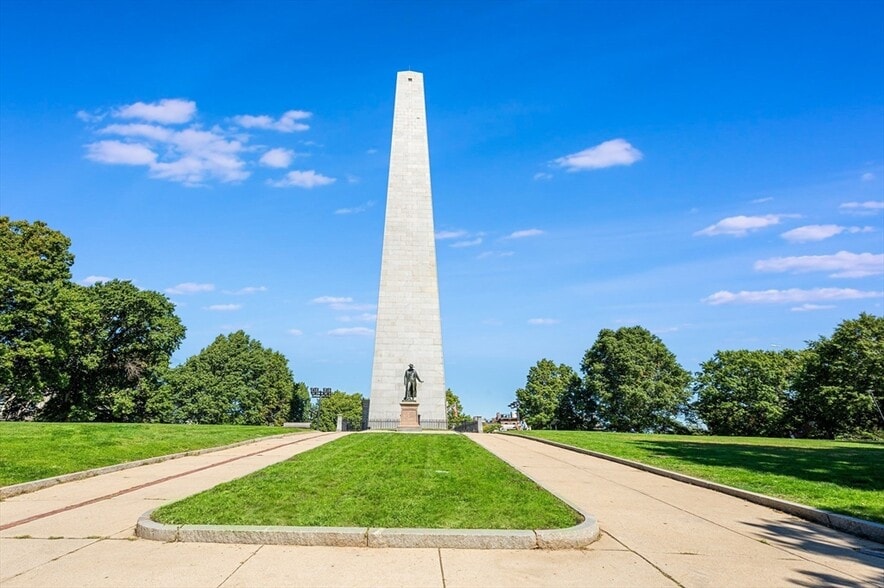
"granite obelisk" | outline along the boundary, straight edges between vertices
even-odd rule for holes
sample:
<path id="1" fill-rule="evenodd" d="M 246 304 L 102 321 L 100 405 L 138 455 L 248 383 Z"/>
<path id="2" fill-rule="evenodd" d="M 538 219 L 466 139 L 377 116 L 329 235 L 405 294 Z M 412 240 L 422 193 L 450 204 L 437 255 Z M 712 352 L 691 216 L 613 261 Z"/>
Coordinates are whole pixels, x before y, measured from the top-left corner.
<path id="1" fill-rule="evenodd" d="M 417 394 L 421 427 L 425 429 L 446 428 L 445 387 L 431 186 L 423 75 L 412 70 L 397 73 L 383 246 L 368 424 L 371 429 L 397 429 L 401 409 L 400 404 L 405 395 L 404 374 L 411 363 L 422 379 Z"/>

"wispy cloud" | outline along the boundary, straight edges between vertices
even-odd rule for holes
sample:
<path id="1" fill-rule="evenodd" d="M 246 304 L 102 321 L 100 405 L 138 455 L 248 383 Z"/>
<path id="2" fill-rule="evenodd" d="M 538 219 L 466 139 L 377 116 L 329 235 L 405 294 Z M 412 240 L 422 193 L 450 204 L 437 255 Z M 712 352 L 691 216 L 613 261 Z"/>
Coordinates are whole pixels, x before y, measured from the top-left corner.
<path id="1" fill-rule="evenodd" d="M 861 227 L 855 226 L 847 227 L 839 225 L 830 224 L 826 225 L 809 225 L 796 228 L 781 234 L 782 238 L 788 241 L 798 243 L 820 241 L 845 232 L 850 233 L 862 233 L 873 232 L 874 228 L 869 226 Z"/>
<path id="2" fill-rule="evenodd" d="M 350 297 L 321 296 L 311 300 L 310 302 L 314 304 L 328 304 L 345 303 L 349 303 L 354 300 Z"/>
<path id="3" fill-rule="evenodd" d="M 771 226 L 779 224 L 783 218 L 792 218 L 798 216 L 789 214 L 768 214 L 770 215 L 752 216 L 747 216 L 741 215 L 725 218 L 712 225 L 694 233 L 695 236 L 705 236 L 728 235 L 740 237 L 747 235 L 749 232 L 756 231 Z"/>
<path id="4" fill-rule="evenodd" d="M 287 333 L 292 335 L 295 336 L 299 336 L 303 335 L 303 331 L 302 330 L 293 328 L 288 330 L 287 329 Z"/>
<path id="5" fill-rule="evenodd" d="M 467 236 L 468 232 L 464 230 L 445 230 L 441 231 L 437 231 L 435 234 L 435 238 L 438 240 L 444 240 L 461 238 Z"/>
<path id="6" fill-rule="evenodd" d="M 164 124 L 179 124 L 189 122 L 196 113 L 196 103 L 190 100 L 180 99 L 163 99 L 157 102 L 148 103 L 138 102 L 120 107 L 115 111 L 114 116 L 118 118 L 131 119 L 137 119 Z"/>
<path id="7" fill-rule="evenodd" d="M 267 115 L 239 115 L 233 117 L 233 121 L 243 128 L 254 129 L 272 130 L 285 133 L 300 132 L 308 130 L 310 126 L 300 121 L 308 120 L 312 115 L 312 113 L 300 110 L 289 110 L 277 119 Z"/>
<path id="8" fill-rule="evenodd" d="M 209 283 L 201 283 L 187 282 L 185 283 L 181 283 L 175 286 L 165 289 L 165 292 L 173 295 L 194 294 L 204 292 L 209 292 L 214 291 L 216 285 Z"/>
<path id="9" fill-rule="evenodd" d="M 330 330 L 327 334 L 330 336 L 342 337 L 351 336 L 369 336 L 374 334 L 374 330 L 366 327 L 350 327 L 348 328 L 339 328 Z"/>
<path id="10" fill-rule="evenodd" d="M 750 203 L 757 204 L 769 202 L 774 200 L 774 198 L 772 197 L 760 197 L 762 198 L 753 199 Z"/>
<path id="11" fill-rule="evenodd" d="M 644 155 L 624 139 L 620 138 L 604 142 L 600 144 L 569 155 L 564 156 L 553 160 L 552 165 L 563 168 L 570 172 L 605 168 L 620 165 L 630 165 L 642 159 Z"/>
<path id="12" fill-rule="evenodd" d="M 545 180 L 549 180 L 553 178 L 553 175 L 549 173 L 545 172 L 539 172 L 534 174 L 533 179 L 536 181 Z"/>
<path id="13" fill-rule="evenodd" d="M 837 307 L 834 305 L 823 305 L 806 303 L 802 305 L 790 308 L 790 310 L 794 312 L 809 312 L 814 311 L 831 309 Z"/>
<path id="14" fill-rule="evenodd" d="M 314 304 L 321 304 L 326 305 L 333 310 L 359 312 L 372 310 L 376 307 L 374 304 L 358 303 L 354 302 L 353 298 L 348 297 L 322 296 L 310 300 Z"/>
<path id="15" fill-rule="evenodd" d="M 550 325 L 557 324 L 560 322 L 558 319 L 546 318 L 532 318 L 527 321 L 529 325 Z"/>
<path id="16" fill-rule="evenodd" d="M 486 259 L 501 258 L 510 257 L 514 255 L 514 251 L 485 251 L 478 255 L 476 259 Z"/>
<path id="17" fill-rule="evenodd" d="M 876 176 L 872 173 L 871 172 L 867 172 L 863 174 L 862 173 L 861 180 L 865 182 L 869 182 L 875 180 Z"/>
<path id="18" fill-rule="evenodd" d="M 242 308 L 242 304 L 216 304 L 214 305 L 206 306 L 205 309 L 210 311 L 225 312 L 235 311 Z"/>
<path id="19" fill-rule="evenodd" d="M 86 157 L 95 162 L 114 165 L 142 165 L 153 166 L 156 162 L 157 154 L 144 145 L 138 144 L 125 143 L 115 140 L 104 140 L 86 145 L 87 152 Z"/>
<path id="20" fill-rule="evenodd" d="M 459 241 L 452 243 L 449 247 L 456 248 L 463 248 L 476 246 L 480 245 L 483 241 L 482 237 L 478 237 L 470 240 Z"/>
<path id="21" fill-rule="evenodd" d="M 259 160 L 259 163 L 267 167 L 276 168 L 285 168 L 289 166 L 296 156 L 295 152 L 289 149 L 281 148 L 275 148 L 269 150 L 263 154 Z"/>
<path id="22" fill-rule="evenodd" d="M 296 170 L 288 173 L 283 179 L 276 181 L 268 181 L 269 185 L 280 188 L 287 187 L 297 187 L 309 189 L 330 184 L 337 180 L 334 178 L 325 176 L 313 170 L 308 170 L 304 171 Z"/>
<path id="23" fill-rule="evenodd" d="M 778 257 L 757 261 L 754 265 L 754 270 L 766 272 L 788 272 L 797 273 L 820 272 L 832 272 L 829 277 L 848 278 L 857 278 L 880 274 L 884 274 L 884 254 L 860 253 L 853 253 L 845 251 L 830 255 L 825 255 Z"/>
<path id="24" fill-rule="evenodd" d="M 110 277 L 94 275 L 90 275 L 80 280 L 80 284 L 87 286 L 90 286 L 100 282 L 108 282 L 112 280 Z"/>
<path id="25" fill-rule="evenodd" d="M 355 207 L 347 208 L 342 208 L 335 210 L 334 214 L 339 215 L 359 214 L 364 212 L 371 208 L 375 205 L 375 201 L 369 201 Z"/>
<path id="26" fill-rule="evenodd" d="M 846 213 L 855 214 L 873 214 L 884 209 L 884 201 L 867 201 L 863 202 L 849 202 L 843 203 L 839 206 L 839 210 Z"/>
<path id="27" fill-rule="evenodd" d="M 884 291 L 864 291 L 846 288 L 825 288 L 803 289 L 794 288 L 783 290 L 774 289 L 759 291 L 741 291 L 737 292 L 719 291 L 703 299 L 702 302 L 712 305 L 730 304 L 734 303 L 741 304 L 801 303 L 811 303 L 817 301 L 831 301 L 873 298 L 884 296 Z"/>
<path id="28" fill-rule="evenodd" d="M 519 230 L 514 232 L 503 238 L 506 239 L 519 239 L 542 235 L 545 233 L 543 230 L 532 228 L 533 229 Z"/>
<path id="29" fill-rule="evenodd" d="M 268 290 L 266 286 L 247 286 L 234 291 L 226 291 L 225 293 L 236 295 L 249 295 L 261 292 L 264 292 Z"/>
<path id="30" fill-rule="evenodd" d="M 363 313 L 358 315 L 344 315 L 337 317 L 337 320 L 341 322 L 372 322 L 377 319 L 377 315 L 374 313 Z"/>

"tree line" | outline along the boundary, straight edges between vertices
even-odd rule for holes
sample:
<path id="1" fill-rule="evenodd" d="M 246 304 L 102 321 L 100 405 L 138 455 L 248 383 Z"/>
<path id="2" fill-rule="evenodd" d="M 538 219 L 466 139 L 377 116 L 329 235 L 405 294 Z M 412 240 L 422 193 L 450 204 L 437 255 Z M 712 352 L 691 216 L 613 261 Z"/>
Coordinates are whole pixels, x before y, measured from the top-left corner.
<path id="1" fill-rule="evenodd" d="M 210 345 L 178 367 L 170 367 L 170 358 L 186 335 L 172 302 L 162 293 L 139 289 L 129 281 L 113 280 L 85 286 L 72 282 L 70 268 L 74 261 L 69 237 L 41 222 L 11 221 L 8 216 L 0 220 L 0 418 L 12 420 L 146 422 L 274 425 L 289 420 L 302 421 L 310 411 L 310 399 L 305 385 L 295 381 L 286 358 L 240 331 L 218 337 Z"/>
<path id="2" fill-rule="evenodd" d="M 594 344 L 585 352 L 580 366 L 581 376 L 570 366 L 543 359 L 529 369 L 525 387 L 516 390 L 517 405 L 522 418 L 533 429 L 598 429 L 627 432 L 707 433 L 717 435 L 818 437 L 881 437 L 884 418 L 881 409 L 884 386 L 884 317 L 863 313 L 857 318 L 841 322 L 830 337 L 821 337 L 801 350 L 740 350 L 718 351 L 694 375 L 682 368 L 660 338 L 639 326 L 601 330 Z"/>

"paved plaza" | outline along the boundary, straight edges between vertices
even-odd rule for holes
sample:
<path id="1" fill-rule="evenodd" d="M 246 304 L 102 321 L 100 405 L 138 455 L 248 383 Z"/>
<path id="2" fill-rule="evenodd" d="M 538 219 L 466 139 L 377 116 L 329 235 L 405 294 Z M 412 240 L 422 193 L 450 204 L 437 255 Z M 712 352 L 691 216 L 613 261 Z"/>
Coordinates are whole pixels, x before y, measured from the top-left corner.
<path id="1" fill-rule="evenodd" d="M 463 586 L 711 586 L 884 586 L 884 547 L 749 502 L 600 459 L 516 437 L 500 435 L 469 435 L 476 441 L 548 489 L 598 519 L 602 538 L 587 549 L 554 551 L 534 550 L 390 549 L 183 543 L 165 543 L 135 538 L 135 522 L 145 511 L 257 470 L 340 437 L 342 433 L 311 433 L 265 440 L 212 453 L 176 459 L 81 480 L 10 498 L 0 504 L 0 585 L 5 587 L 130 586 L 168 587 L 313 586 L 429 586 L 453 588 Z"/>

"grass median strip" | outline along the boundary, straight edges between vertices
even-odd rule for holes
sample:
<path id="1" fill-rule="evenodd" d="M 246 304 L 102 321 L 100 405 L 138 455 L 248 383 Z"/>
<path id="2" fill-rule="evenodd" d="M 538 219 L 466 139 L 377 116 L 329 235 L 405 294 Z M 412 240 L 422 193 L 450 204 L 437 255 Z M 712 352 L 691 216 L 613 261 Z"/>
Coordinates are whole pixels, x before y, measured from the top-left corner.
<path id="1" fill-rule="evenodd" d="M 296 430 L 262 426 L 76 423 L 0 422 L 0 486 L 6 486 L 70 473 L 181 452 L 221 446 L 265 436 L 296 432 Z"/>
<path id="2" fill-rule="evenodd" d="M 579 514 L 514 469 L 468 439 L 460 435 L 372 433 L 347 436 L 255 473 L 161 508 L 154 512 L 153 519 L 166 524 L 200 524 L 467 529 L 546 529 L 571 527 L 582 520 Z"/>
<path id="3" fill-rule="evenodd" d="M 575 431 L 527 431 L 518 434 L 538 437 L 639 462 L 734 487 L 884 524 L 884 443 L 744 437 L 685 436 Z"/>

